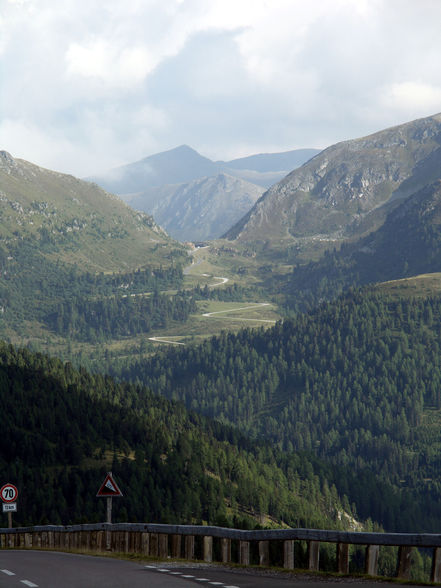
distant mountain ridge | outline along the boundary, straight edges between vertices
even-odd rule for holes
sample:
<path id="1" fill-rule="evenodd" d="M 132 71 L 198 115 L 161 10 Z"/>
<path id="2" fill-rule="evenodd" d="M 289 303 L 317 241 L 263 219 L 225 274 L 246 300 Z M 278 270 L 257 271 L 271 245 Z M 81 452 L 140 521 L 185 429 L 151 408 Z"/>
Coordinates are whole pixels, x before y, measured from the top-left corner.
<path id="1" fill-rule="evenodd" d="M 398 203 L 399 199 L 407 197 L 425 185 L 441 176 L 441 113 L 375 133 L 367 137 L 339 143 L 326 149 L 295 170 L 265 193 L 251 210 L 225 235 L 228 239 L 242 242 L 265 241 L 272 245 L 285 243 L 298 239 L 341 239 L 362 235 L 382 225 L 388 211 Z"/>
<path id="2" fill-rule="evenodd" d="M 278 181 L 293 169 L 317 153 L 316 149 L 303 149 L 280 153 L 259 154 L 230 161 L 211 161 L 187 145 L 178 147 L 112 170 L 102 175 L 88 178 L 109 191 L 118 194 L 135 208 L 151 214 L 172 235 L 182 240 L 204 240 L 218 237 L 240 219 L 254 204 L 265 188 Z"/>
<path id="3" fill-rule="evenodd" d="M 167 232 L 174 238 L 181 241 L 200 241 L 217 238 L 228 229 L 244 214 L 251 208 L 261 195 L 264 189 L 254 184 L 224 173 L 220 173 L 215 176 L 206 177 L 182 184 L 155 187 L 140 194 L 121 196 L 124 200 L 136 209 L 149 210 L 159 224 L 167 228 Z"/>
<path id="4" fill-rule="evenodd" d="M 276 174 L 279 179 L 320 151 L 315 149 L 300 149 L 286 152 L 254 155 L 229 161 L 213 161 L 203 156 L 186 144 L 175 148 L 149 156 L 139 161 L 112 169 L 105 173 L 87 177 L 86 181 L 94 181 L 110 192 L 118 194 L 127 194 L 135 192 L 142 192 L 148 188 L 164 185 L 185 183 L 224 172 L 234 176 L 236 171 L 241 173 L 254 172 L 254 177 L 265 185 L 268 174 Z"/>

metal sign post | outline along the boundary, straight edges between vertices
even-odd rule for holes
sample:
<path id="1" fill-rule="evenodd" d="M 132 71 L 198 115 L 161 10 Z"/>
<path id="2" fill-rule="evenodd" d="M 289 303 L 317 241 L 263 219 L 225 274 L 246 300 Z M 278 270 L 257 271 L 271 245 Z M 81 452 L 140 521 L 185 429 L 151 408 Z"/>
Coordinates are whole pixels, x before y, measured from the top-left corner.
<path id="1" fill-rule="evenodd" d="M 17 512 L 17 505 L 16 501 L 18 497 L 18 491 L 15 485 L 8 483 L 0 487 L 0 497 L 3 503 L 3 512 L 7 512 L 8 516 L 8 528 L 12 528 L 12 512 Z"/>
<path id="2" fill-rule="evenodd" d="M 122 497 L 123 495 L 121 491 L 115 481 L 113 477 L 112 472 L 108 472 L 106 477 L 99 490 L 96 496 L 99 497 L 107 497 L 107 523 L 111 524 L 112 514 L 112 497 Z M 111 541 L 110 528 L 106 532 L 106 549 L 110 551 L 111 547 Z"/>

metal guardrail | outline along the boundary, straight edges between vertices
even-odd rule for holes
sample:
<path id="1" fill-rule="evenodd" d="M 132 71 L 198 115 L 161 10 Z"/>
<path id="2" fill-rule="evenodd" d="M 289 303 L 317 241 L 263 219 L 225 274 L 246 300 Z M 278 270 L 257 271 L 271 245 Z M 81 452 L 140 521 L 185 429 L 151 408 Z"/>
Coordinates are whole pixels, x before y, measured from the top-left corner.
<path id="1" fill-rule="evenodd" d="M 261 530 L 242 530 L 211 526 L 174 525 L 143 523 L 122 523 L 116 524 L 100 523 L 63 526 L 50 525 L 14 528 L 0 528 L 0 548 L 44 548 L 70 550 L 84 549 L 94 551 L 107 551 L 140 553 L 149 556 L 164 558 L 171 557 L 195 560 L 195 537 L 202 537 L 202 558 L 208 562 L 213 561 L 213 540 L 219 541 L 221 547 L 217 550 L 219 562 L 231 563 L 231 542 L 237 542 L 237 562 L 244 565 L 250 565 L 250 545 L 258 543 L 259 565 L 270 566 L 270 542 L 275 541 L 283 542 L 283 566 L 288 569 L 295 569 L 294 541 L 306 541 L 308 545 L 308 570 L 319 570 L 320 543 L 335 543 L 337 547 L 336 557 L 337 571 L 344 574 L 349 573 L 349 545 L 365 546 L 365 572 L 375 577 L 378 573 L 379 546 L 398 546 L 397 577 L 405 579 L 410 577 L 412 547 L 433 548 L 431 582 L 441 582 L 441 534 L 413 534 L 350 532 L 334 530 L 299 529 Z"/>

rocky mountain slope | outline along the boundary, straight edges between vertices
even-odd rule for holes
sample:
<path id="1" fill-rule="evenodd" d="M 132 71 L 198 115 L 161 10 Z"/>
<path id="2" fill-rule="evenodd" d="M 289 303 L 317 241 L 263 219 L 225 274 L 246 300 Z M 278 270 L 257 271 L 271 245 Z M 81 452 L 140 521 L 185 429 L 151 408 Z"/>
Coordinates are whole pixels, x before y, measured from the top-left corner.
<path id="1" fill-rule="evenodd" d="M 275 246 L 282 246 L 297 239 L 339 240 L 365 234 L 381 226 L 388 212 L 402 200 L 441 175 L 441 114 L 429 117 L 381 131 L 367 137 L 340 143 L 327 148 L 267 191 L 248 214 L 225 235 L 228 239 L 246 242 L 266 241 Z"/>
<path id="2" fill-rule="evenodd" d="M 0 223 L 1 245 L 6 253 L 11 246 L 24 240 L 33 240 L 41 246 L 51 246 L 59 259 L 79 263 L 85 268 L 105 271 L 139 267 L 141 259 L 162 263 L 168 259 L 172 251 L 179 247 L 149 215 L 135 211 L 119 199 L 95 185 L 70 176 L 45 169 L 23 160 L 13 158 L 8 152 L 0 151 Z"/>
<path id="3" fill-rule="evenodd" d="M 220 172 L 218 175 L 195 180 L 188 183 L 155 187 L 138 194 L 122 196 L 124 200 L 137 210 L 148 211 L 161 226 L 165 227 L 170 235 L 180 241 L 203 241 L 219 237 L 242 217 L 255 203 L 265 190 L 257 185 Z"/>

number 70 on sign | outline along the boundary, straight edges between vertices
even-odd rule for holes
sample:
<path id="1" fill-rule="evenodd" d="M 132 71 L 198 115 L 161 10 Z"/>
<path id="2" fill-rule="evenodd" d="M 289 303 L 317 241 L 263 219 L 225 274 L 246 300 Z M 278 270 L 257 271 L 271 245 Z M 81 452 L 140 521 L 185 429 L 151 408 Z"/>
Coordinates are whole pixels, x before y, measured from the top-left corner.
<path id="1" fill-rule="evenodd" d="M 12 484 L 7 484 L 3 485 L 0 490 L 0 496 L 1 500 L 5 503 L 10 503 L 16 501 L 18 496 L 18 491 L 16 487 Z"/>

